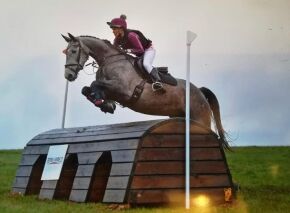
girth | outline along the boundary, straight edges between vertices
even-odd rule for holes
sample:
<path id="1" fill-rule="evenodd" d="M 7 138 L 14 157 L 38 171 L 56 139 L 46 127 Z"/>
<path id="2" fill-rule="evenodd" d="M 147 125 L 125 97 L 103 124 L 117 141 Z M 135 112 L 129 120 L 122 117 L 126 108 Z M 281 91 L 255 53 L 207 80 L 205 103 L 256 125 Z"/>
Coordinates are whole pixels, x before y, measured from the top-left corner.
<path id="1" fill-rule="evenodd" d="M 145 86 L 146 81 L 147 80 L 143 79 L 142 80 L 135 88 L 131 97 L 128 102 L 128 104 L 124 105 L 125 107 L 132 106 L 137 102 L 141 95 L 144 89 L 144 84 Z"/>

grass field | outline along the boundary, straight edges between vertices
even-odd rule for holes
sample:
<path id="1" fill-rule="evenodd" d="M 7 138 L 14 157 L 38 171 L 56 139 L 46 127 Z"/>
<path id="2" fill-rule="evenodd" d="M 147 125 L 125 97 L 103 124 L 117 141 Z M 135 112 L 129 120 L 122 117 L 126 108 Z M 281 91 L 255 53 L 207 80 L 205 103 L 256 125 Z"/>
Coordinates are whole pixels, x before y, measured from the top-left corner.
<path id="1" fill-rule="evenodd" d="M 233 204 L 225 206 L 192 208 L 189 212 L 244 212 L 259 212 L 263 213 L 270 212 L 290 212 L 290 147 L 240 147 L 235 149 L 232 153 L 227 152 L 227 158 L 234 181 L 240 185 L 241 189 L 238 193 L 237 199 Z M 21 150 L 11 150 L 7 151 L 0 151 L 0 213 L 11 212 L 38 212 L 51 212 L 55 213 L 62 212 L 115 212 L 116 210 L 109 209 L 107 204 L 80 204 L 71 202 L 57 201 L 46 201 L 40 200 L 35 196 L 22 196 L 10 194 L 11 187 L 13 182 L 17 167 L 21 157 Z M 140 213 L 155 212 L 159 213 L 172 212 L 187 212 L 182 208 L 162 207 L 164 208 L 133 208 L 119 211 L 124 212 L 135 212 Z"/>

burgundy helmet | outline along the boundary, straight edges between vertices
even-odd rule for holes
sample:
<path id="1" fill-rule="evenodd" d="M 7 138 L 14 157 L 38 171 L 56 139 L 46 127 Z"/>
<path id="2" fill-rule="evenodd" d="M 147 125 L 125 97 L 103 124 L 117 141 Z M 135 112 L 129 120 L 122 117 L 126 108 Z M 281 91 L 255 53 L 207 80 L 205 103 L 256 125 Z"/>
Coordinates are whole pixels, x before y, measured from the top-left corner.
<path id="1" fill-rule="evenodd" d="M 127 15 L 121 15 L 120 18 L 115 18 L 110 21 L 112 22 L 107 22 L 108 25 L 112 28 L 120 28 L 127 29 L 126 16 Z"/>

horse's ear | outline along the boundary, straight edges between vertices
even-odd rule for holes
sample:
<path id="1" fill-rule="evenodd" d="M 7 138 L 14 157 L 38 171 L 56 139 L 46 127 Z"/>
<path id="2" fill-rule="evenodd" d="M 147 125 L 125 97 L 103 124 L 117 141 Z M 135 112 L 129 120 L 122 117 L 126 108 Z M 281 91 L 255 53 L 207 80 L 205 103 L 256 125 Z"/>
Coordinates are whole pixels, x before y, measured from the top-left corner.
<path id="1" fill-rule="evenodd" d="M 72 34 L 68 33 L 68 34 L 72 41 L 77 41 L 77 40 Z"/>
<path id="2" fill-rule="evenodd" d="M 68 42 L 72 41 L 71 40 L 70 38 L 61 34 L 64 39 Z"/>

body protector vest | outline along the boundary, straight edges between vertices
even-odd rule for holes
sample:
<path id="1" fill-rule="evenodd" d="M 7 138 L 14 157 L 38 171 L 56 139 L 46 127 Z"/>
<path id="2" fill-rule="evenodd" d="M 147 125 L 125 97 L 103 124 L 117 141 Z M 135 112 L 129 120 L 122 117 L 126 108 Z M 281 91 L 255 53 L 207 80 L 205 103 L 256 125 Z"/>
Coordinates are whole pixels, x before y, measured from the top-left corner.
<path id="1" fill-rule="evenodd" d="M 131 32 L 133 32 L 137 34 L 144 49 L 144 50 L 150 47 L 152 43 L 152 41 L 151 40 L 146 38 L 143 34 L 143 33 L 138 30 L 135 30 L 129 29 L 125 31 L 125 34 L 123 38 L 120 42 L 121 47 L 125 49 L 126 49 L 132 45 L 129 44 L 128 35 Z"/>

